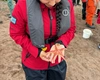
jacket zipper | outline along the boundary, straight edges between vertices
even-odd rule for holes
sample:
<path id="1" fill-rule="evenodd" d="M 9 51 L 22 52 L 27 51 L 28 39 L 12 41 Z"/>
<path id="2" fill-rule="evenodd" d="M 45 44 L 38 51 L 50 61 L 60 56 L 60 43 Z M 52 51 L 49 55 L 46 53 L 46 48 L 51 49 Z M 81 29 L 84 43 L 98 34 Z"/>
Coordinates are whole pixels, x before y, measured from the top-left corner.
<path id="1" fill-rule="evenodd" d="M 50 9 L 48 9 L 48 13 L 50 20 L 50 34 L 49 39 L 52 35 L 52 21 L 53 17 L 51 13 Z M 50 61 L 48 64 L 48 69 L 50 66 Z M 51 48 L 51 43 L 50 46 Z"/>
<path id="2" fill-rule="evenodd" d="M 52 21 L 53 17 L 51 13 L 50 9 L 48 9 L 48 13 L 50 20 L 50 34 L 49 39 L 52 35 Z"/>
<path id="3" fill-rule="evenodd" d="M 30 57 L 31 54 L 29 53 L 27 53 L 24 60 L 25 62 L 27 58 Z"/>

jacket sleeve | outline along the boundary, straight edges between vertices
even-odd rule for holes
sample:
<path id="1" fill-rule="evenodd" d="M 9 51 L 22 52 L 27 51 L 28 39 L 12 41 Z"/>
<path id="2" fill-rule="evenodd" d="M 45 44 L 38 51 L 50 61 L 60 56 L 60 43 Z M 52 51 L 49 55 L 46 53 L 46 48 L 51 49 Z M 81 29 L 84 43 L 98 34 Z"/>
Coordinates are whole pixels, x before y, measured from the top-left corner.
<path id="1" fill-rule="evenodd" d="M 69 29 L 62 35 L 59 37 L 57 41 L 61 41 L 64 45 L 65 46 L 67 46 L 73 38 L 74 36 L 76 26 L 75 25 L 75 21 L 74 10 L 73 5 L 71 0 L 68 0 L 70 4 L 70 21 L 71 19 L 70 24 L 71 24 Z"/>
<path id="2" fill-rule="evenodd" d="M 16 5 L 13 11 L 12 16 L 10 23 L 10 27 L 9 30 L 11 38 L 25 50 L 26 50 L 32 55 L 36 58 L 38 55 L 38 51 L 39 53 L 37 46 L 36 48 L 33 44 L 32 46 L 32 43 L 27 34 L 26 30 L 27 20 L 24 19 L 23 13 L 26 13 L 22 11 L 22 8 L 20 8 L 19 3 L 17 4 Z M 24 7 L 23 4 L 22 6 Z M 24 11 L 26 11 L 25 9 Z"/>

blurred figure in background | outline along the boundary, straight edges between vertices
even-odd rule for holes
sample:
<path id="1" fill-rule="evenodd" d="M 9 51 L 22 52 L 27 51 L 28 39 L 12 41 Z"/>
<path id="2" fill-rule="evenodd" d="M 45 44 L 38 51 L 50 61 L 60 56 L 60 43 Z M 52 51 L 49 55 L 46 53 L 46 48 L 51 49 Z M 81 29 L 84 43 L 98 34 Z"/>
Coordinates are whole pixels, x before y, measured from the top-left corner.
<path id="1" fill-rule="evenodd" d="M 13 0 L 7 0 L 8 6 L 10 11 L 10 15 L 8 15 L 10 19 L 11 17 L 11 15 L 14 7 Z M 18 0 L 14 0 L 16 4 L 18 1 Z"/>
<path id="2" fill-rule="evenodd" d="M 75 6 L 80 5 L 78 6 L 82 5 L 78 3 L 80 3 L 80 0 L 73 0 L 73 5 Z"/>
<path id="3" fill-rule="evenodd" d="M 11 18 L 11 15 L 14 7 L 13 2 L 13 0 L 7 0 L 7 2 L 10 12 L 9 18 Z"/>
<path id="4" fill-rule="evenodd" d="M 96 11 L 97 17 L 97 24 L 100 24 L 100 0 L 98 0 L 97 7 L 97 13 Z M 98 49 L 100 49 L 100 42 L 98 45 Z"/>
<path id="5" fill-rule="evenodd" d="M 97 4 L 97 0 L 88 0 L 86 6 L 86 26 L 92 29 L 95 29 L 95 27 L 92 20 L 93 20 L 93 19 L 96 9 Z"/>
<path id="6" fill-rule="evenodd" d="M 85 20 L 86 18 L 86 4 L 87 0 L 82 0 L 82 19 Z"/>
<path id="7" fill-rule="evenodd" d="M 100 12 L 100 0 L 98 0 L 97 6 L 97 10 L 96 14 L 97 12 L 97 18 Z"/>

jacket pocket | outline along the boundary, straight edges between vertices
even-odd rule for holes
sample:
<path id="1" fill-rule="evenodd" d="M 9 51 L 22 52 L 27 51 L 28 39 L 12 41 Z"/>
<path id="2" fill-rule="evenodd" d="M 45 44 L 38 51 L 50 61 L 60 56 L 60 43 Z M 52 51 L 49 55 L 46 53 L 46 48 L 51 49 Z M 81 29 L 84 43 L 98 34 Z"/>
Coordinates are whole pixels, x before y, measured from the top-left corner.
<path id="1" fill-rule="evenodd" d="M 30 57 L 31 54 L 29 53 L 27 53 L 25 57 L 24 61 L 26 61 L 26 59 Z"/>

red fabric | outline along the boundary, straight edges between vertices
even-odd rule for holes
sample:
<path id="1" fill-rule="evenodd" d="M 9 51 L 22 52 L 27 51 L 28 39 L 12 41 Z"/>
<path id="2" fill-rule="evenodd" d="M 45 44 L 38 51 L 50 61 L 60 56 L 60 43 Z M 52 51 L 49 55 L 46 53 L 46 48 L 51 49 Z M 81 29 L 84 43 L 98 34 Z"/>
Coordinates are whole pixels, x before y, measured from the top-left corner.
<path id="1" fill-rule="evenodd" d="M 97 24 L 100 24 L 100 11 L 97 19 Z"/>
<path id="2" fill-rule="evenodd" d="M 87 0 L 80 0 L 83 2 L 87 2 Z"/>
<path id="3" fill-rule="evenodd" d="M 26 6 L 26 0 L 19 0 L 14 9 L 12 15 L 16 20 L 16 22 L 14 25 L 11 21 L 10 24 L 10 35 L 13 40 L 22 47 L 22 63 L 26 66 L 32 69 L 40 70 L 47 69 L 49 64 L 48 62 L 41 60 L 41 58 L 36 56 L 38 56 L 38 48 L 33 45 L 32 44 L 32 43 L 28 36 L 26 35 L 29 34 L 28 25 L 27 19 Z M 69 29 L 66 33 L 61 36 L 60 37 L 58 40 L 61 40 L 64 44 L 65 45 L 67 46 L 71 40 L 72 40 L 74 36 L 75 26 L 75 22 L 73 9 L 72 5 L 72 1 L 70 0 L 69 1 L 71 6 L 70 10 L 71 8 L 70 12 L 71 22 L 70 21 L 71 25 Z M 41 5 L 41 9 L 43 18 L 44 26 L 44 35 L 45 39 L 49 37 L 50 33 L 50 20 L 48 14 L 48 8 L 46 7 L 42 4 Z M 51 8 L 51 12 L 53 17 L 52 24 L 52 35 L 53 37 L 56 33 L 56 19 L 55 14 L 56 16 L 55 9 L 56 8 Z M 50 44 L 45 45 L 47 46 L 47 51 L 51 50 L 50 49 Z M 55 64 L 51 64 L 50 62 L 50 66 L 53 66 L 58 64 L 58 63 L 57 59 Z M 30 53 L 31 54 L 27 59 L 25 58 L 27 53 Z"/>

